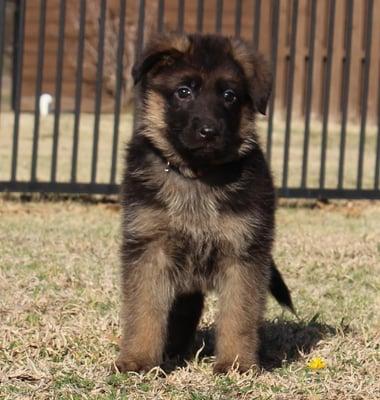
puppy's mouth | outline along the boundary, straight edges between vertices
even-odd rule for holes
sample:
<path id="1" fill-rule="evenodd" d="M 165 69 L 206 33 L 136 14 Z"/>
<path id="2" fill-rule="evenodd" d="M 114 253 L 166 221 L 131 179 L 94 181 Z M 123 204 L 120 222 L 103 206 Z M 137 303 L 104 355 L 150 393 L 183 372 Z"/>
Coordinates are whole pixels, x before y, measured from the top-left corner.
<path id="1" fill-rule="evenodd" d="M 186 150 L 191 153 L 195 156 L 215 156 L 226 151 L 226 145 L 223 140 L 214 141 L 210 141 L 204 140 L 188 143 L 184 140 L 182 143 Z"/>
<path id="2" fill-rule="evenodd" d="M 224 143 L 221 145 L 217 145 L 214 143 L 204 143 L 189 147 L 185 147 L 183 155 L 186 160 L 192 165 L 204 167 L 214 165 L 219 165 L 232 160 L 236 158 L 237 153 L 233 151 L 232 146 L 228 146 Z"/>
<path id="3" fill-rule="evenodd" d="M 203 143 L 202 143 L 191 146 L 187 146 L 189 150 L 191 150 L 197 152 L 203 152 L 208 153 L 217 152 L 222 150 L 223 146 L 219 144 L 207 142 Z"/>
<path id="4" fill-rule="evenodd" d="M 226 146 L 224 135 L 216 131 L 212 135 L 206 132 L 206 133 L 200 130 L 189 133 L 183 133 L 179 138 L 183 146 L 192 151 L 197 152 L 202 152 L 209 153 L 218 152 L 224 149 Z"/>

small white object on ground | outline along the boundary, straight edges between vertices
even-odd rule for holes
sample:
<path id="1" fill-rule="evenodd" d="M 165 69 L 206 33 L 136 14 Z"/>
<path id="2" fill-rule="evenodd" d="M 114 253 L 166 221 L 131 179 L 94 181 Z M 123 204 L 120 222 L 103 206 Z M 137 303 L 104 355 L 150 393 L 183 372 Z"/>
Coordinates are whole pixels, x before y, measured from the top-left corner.
<path id="1" fill-rule="evenodd" d="M 46 93 L 45 93 L 41 95 L 39 101 L 39 107 L 40 115 L 45 116 L 46 116 L 49 114 L 50 104 L 52 103 L 53 99 L 53 98 L 50 94 Z"/>

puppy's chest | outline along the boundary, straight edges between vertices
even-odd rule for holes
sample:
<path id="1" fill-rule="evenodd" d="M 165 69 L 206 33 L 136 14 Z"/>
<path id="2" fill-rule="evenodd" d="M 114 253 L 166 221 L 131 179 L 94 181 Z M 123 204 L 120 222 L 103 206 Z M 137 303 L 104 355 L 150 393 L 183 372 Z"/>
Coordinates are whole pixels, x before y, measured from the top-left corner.
<path id="1" fill-rule="evenodd" d="M 245 213 L 239 215 L 226 211 L 221 211 L 221 202 L 220 197 L 211 190 L 206 189 L 200 185 L 176 185 L 165 191 L 162 197 L 166 204 L 170 231 L 189 237 L 191 241 L 201 243 L 214 243 L 218 246 L 229 248 L 230 251 L 240 251 L 253 232 L 252 216 Z"/>
<path id="2" fill-rule="evenodd" d="M 167 210 L 171 227 L 176 229 L 180 229 L 184 231 L 195 232 L 200 235 L 203 232 L 215 233 L 220 230 L 220 216 L 215 199 L 204 196 L 198 193 L 189 192 L 185 195 L 177 194 L 167 202 Z"/>
<path id="3" fill-rule="evenodd" d="M 162 187 L 160 194 L 161 199 L 165 204 L 170 226 L 177 230 L 192 232 L 199 234 L 203 232 L 213 232 L 220 229 L 217 225 L 219 215 L 218 206 L 218 200 L 215 194 L 210 190 L 203 187 L 194 181 L 193 184 L 177 180 L 169 181 Z"/>

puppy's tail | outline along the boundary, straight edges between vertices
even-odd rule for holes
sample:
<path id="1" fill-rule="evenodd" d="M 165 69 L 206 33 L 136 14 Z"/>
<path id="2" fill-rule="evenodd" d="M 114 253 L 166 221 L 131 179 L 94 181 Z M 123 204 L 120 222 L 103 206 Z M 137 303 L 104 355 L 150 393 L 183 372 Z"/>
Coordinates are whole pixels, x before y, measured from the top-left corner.
<path id="1" fill-rule="evenodd" d="M 294 308 L 290 292 L 281 274 L 277 268 L 275 263 L 272 259 L 271 266 L 271 273 L 269 289 L 273 297 L 277 300 L 279 304 L 288 308 L 293 314 L 297 315 Z"/>

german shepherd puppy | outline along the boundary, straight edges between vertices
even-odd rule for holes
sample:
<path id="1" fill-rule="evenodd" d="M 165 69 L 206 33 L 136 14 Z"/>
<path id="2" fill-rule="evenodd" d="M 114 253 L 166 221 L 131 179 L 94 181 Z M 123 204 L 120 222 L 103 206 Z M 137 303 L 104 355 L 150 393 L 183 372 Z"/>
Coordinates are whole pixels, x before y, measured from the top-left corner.
<path id="1" fill-rule="evenodd" d="M 271 76 L 267 63 L 244 42 L 215 35 L 165 35 L 150 41 L 133 70 L 133 78 L 138 87 L 137 125 L 127 150 L 126 165 L 122 186 L 122 332 L 121 351 L 115 366 L 121 371 L 147 370 L 162 363 L 164 353 L 175 356 L 186 353 L 200 319 L 206 290 L 215 290 L 219 296 L 219 312 L 216 323 L 216 355 L 215 372 L 226 372 L 233 366 L 243 371 L 258 365 L 258 329 L 262 321 L 268 289 L 284 305 L 292 308 L 290 294 L 272 260 L 272 247 L 274 232 L 275 193 L 270 172 L 259 144 L 255 129 L 255 115 L 259 112 L 264 114 L 271 89 Z"/>

